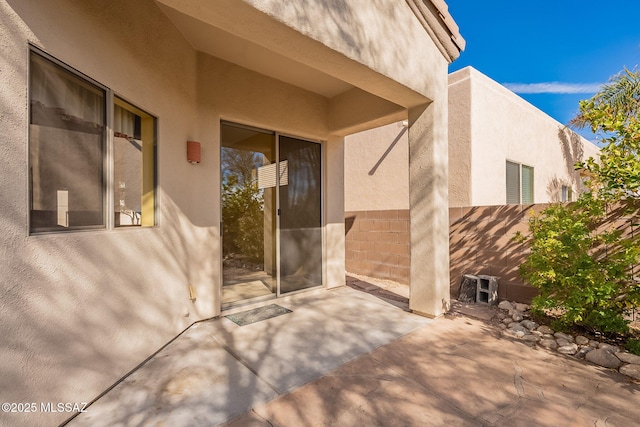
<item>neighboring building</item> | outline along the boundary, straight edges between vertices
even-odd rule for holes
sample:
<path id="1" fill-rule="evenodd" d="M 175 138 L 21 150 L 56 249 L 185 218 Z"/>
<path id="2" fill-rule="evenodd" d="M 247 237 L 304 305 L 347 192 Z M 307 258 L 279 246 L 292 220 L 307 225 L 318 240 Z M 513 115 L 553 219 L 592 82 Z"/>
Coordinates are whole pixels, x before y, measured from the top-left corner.
<path id="1" fill-rule="evenodd" d="M 450 207 L 543 203 L 572 200 L 582 189 L 579 173 L 574 168 L 575 164 L 590 157 L 598 157 L 599 148 L 541 111 L 498 83 L 471 67 L 467 67 L 449 75 L 449 201 Z"/>
<path id="2" fill-rule="evenodd" d="M 598 147 L 564 126 L 501 85 L 471 67 L 449 74 L 448 176 L 433 176 L 440 182 L 448 180 L 448 206 L 455 207 L 542 203 L 573 200 L 582 188 L 578 172 L 574 170 L 574 163 L 599 154 Z M 425 232 L 418 237 L 409 234 L 409 172 L 404 166 L 414 155 L 408 144 L 407 122 L 399 122 L 347 136 L 345 144 L 345 213 L 347 228 L 346 269 L 350 272 L 408 283 L 410 276 L 410 251 L 406 242 L 429 235 Z"/>
<path id="3" fill-rule="evenodd" d="M 447 165 L 447 67 L 464 44 L 442 0 L 319 0 L 282 2 L 278 0 L 50 0 L 0 0 L 0 174 L 1 278 L 0 372 L 3 402 L 88 402 L 194 321 L 219 316 L 223 308 L 249 296 L 268 298 L 308 288 L 344 286 L 344 138 L 349 134 L 409 119 L 408 142 L 414 155 L 400 167 L 410 171 L 411 228 L 417 238 L 411 241 L 411 309 L 434 317 L 447 310 L 449 295 L 446 185 Z M 67 414 L 1 414 L 0 425 L 53 424 L 63 421 Z"/>

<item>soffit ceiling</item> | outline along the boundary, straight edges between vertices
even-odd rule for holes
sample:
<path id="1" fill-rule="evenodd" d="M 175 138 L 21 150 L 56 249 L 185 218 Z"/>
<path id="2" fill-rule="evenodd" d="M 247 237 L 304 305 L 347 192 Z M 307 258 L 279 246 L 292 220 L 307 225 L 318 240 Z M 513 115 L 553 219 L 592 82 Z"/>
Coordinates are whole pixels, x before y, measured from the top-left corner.
<path id="1" fill-rule="evenodd" d="M 282 55 L 269 50 L 252 42 L 248 41 L 166 6 L 159 4 L 163 11 L 195 49 L 270 77 L 300 87 L 328 98 L 332 98 L 353 88 L 353 86 L 310 67 L 290 59 Z"/>

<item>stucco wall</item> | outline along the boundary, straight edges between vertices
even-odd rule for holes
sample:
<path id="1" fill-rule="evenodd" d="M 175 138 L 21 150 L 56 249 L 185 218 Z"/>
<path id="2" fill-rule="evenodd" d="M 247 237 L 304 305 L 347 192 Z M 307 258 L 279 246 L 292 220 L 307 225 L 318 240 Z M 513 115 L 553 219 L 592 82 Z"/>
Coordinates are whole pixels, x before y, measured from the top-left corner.
<path id="1" fill-rule="evenodd" d="M 578 135 L 513 93 L 473 68 L 467 67 L 450 75 L 450 117 L 465 117 L 464 121 L 451 122 L 450 127 L 455 125 L 458 129 L 451 133 L 450 146 L 470 144 L 470 161 L 462 156 L 451 156 L 450 169 L 458 171 L 450 186 L 450 206 L 479 206 L 506 203 L 506 188 L 505 165 L 507 160 L 534 167 L 534 203 L 543 203 L 560 200 L 562 185 L 571 186 L 576 194 L 581 188 L 579 177 L 573 166 L 578 161 L 597 155 L 598 147 Z M 470 189 L 471 198 L 467 199 L 461 189 L 466 184 Z M 470 174 L 466 175 L 471 163 Z"/>
<path id="2" fill-rule="evenodd" d="M 582 189 L 579 175 L 573 167 L 576 162 L 598 155 L 599 148 L 533 106 L 518 96 L 471 67 L 449 74 L 448 93 L 448 129 L 449 169 L 448 176 L 449 206 L 474 206 L 502 204 L 506 202 L 506 184 L 505 169 L 507 160 L 534 167 L 534 204 L 561 201 L 561 189 L 563 185 L 571 187 L 575 195 Z M 408 141 L 408 133 L 394 132 L 402 127 L 401 122 L 351 135 L 346 138 L 345 153 L 345 199 L 346 209 L 352 211 L 391 208 L 400 209 L 409 207 L 402 201 L 406 194 L 404 186 L 408 186 L 408 173 L 401 167 Z"/>
<path id="3" fill-rule="evenodd" d="M 430 100 L 446 104 L 446 61 L 406 7 L 389 0 L 361 3 L 309 1 L 306 5 L 323 13 L 316 15 L 294 3 L 245 2 L 178 2 L 182 5 L 204 7 L 214 21 L 285 54 L 353 85 L 355 91 L 332 99 L 195 50 L 161 8 L 152 0 L 74 1 L 0 0 L 0 160 L 3 166 L 0 176 L 0 226 L 3 231 L 0 272 L 2 278 L 0 372 L 3 402 L 87 402 L 194 321 L 220 314 L 220 242 L 219 123 L 224 119 L 324 141 L 325 286 L 330 287 L 344 284 L 344 258 L 343 135 L 407 116 L 408 106 L 423 111 Z M 29 236 L 27 223 L 28 201 L 27 146 L 28 130 L 28 43 L 35 45 L 113 90 L 116 94 L 158 118 L 158 226 Z M 0 424 L 57 424 L 66 414 L 26 416 L 0 414 Z M 416 134 L 413 143 L 417 148 L 446 140 L 445 121 L 439 120 L 427 133 Z M 202 162 L 196 166 L 186 162 L 185 145 L 188 139 L 202 143 Z M 340 125 L 335 125 L 337 112 L 351 110 L 352 116 L 341 115 Z M 280 33 L 281 25 L 264 23 L 274 18 L 290 29 Z M 189 285 L 194 285 L 196 301 L 189 301 Z M 246 25 L 255 20 L 273 31 Z M 300 32 L 295 38 L 281 38 L 293 29 Z M 446 211 L 434 205 L 435 213 L 446 219 Z M 265 12 L 251 15 L 252 3 Z M 388 33 L 397 50 L 384 43 Z M 428 240 L 426 255 L 436 240 Z M 439 274 L 442 283 L 448 283 L 448 276 Z M 370 108 L 370 100 L 376 100 L 377 108 Z M 409 48 L 416 50 L 409 62 Z"/>
<path id="4" fill-rule="evenodd" d="M 217 217 L 210 188 L 218 176 L 212 156 L 213 138 L 199 133 L 196 124 L 195 82 L 197 75 L 196 54 L 159 10 L 148 1 L 132 2 L 44 2 L 39 1 L 0 1 L 0 49 L 0 99 L 2 115 L 0 194 L 2 238 L 0 272 L 2 278 L 0 372 L 3 402 L 88 402 L 192 321 L 216 314 L 217 297 L 211 284 L 217 277 Z M 28 129 L 28 43 L 34 44 L 109 87 L 133 103 L 159 117 L 158 196 L 158 228 L 123 229 L 28 236 L 28 204 L 27 145 Z M 67 414 L 38 414 L 39 422 L 24 414 L 0 414 L 0 425 L 58 424 Z M 196 169 L 183 160 L 186 139 L 200 139 L 205 146 L 203 166 Z M 194 284 L 198 298 L 194 305 L 189 301 L 188 284 Z M 194 204 L 185 193 L 203 193 L 202 203 Z"/>
<path id="5" fill-rule="evenodd" d="M 449 110 L 449 159 L 450 164 L 449 171 L 449 204 L 460 205 L 471 205 L 473 186 L 469 181 L 472 169 L 472 152 L 471 117 L 471 103 L 469 97 L 470 86 L 468 81 L 460 82 L 455 73 L 449 76 L 449 98 L 448 102 Z"/>
<path id="6" fill-rule="evenodd" d="M 345 211 L 386 210 L 409 209 L 408 137 L 407 130 L 402 121 L 392 124 L 350 135 L 345 138 Z"/>

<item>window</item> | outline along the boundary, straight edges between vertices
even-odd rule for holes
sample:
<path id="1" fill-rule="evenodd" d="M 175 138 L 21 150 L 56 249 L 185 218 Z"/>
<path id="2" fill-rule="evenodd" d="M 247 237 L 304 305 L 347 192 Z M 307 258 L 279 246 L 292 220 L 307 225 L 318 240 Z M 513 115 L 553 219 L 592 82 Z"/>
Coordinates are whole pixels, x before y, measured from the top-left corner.
<path id="1" fill-rule="evenodd" d="M 155 225 L 155 118 L 116 97 L 113 106 L 107 103 L 112 95 L 108 89 L 79 75 L 56 61 L 32 51 L 30 61 L 29 187 L 30 215 L 30 229 L 31 233 L 102 228 L 124 225 Z M 113 214 L 106 207 L 111 187 L 116 208 Z M 113 141 L 108 140 L 106 130 L 110 127 L 115 128 Z M 115 185 L 109 185 L 106 178 L 113 171 Z M 112 123 L 107 123 L 107 117 L 113 117 Z M 106 161 L 113 158 L 113 163 Z"/>
<path id="2" fill-rule="evenodd" d="M 561 189 L 561 201 L 564 202 L 570 202 L 572 201 L 573 191 L 571 187 L 566 185 L 563 185 Z"/>
<path id="3" fill-rule="evenodd" d="M 155 169 L 154 165 L 155 151 L 155 119 L 150 115 L 115 96 L 114 101 L 113 127 L 114 133 L 113 143 L 114 159 L 114 226 L 155 226 Z"/>
<path id="4" fill-rule="evenodd" d="M 506 204 L 527 204 L 534 203 L 534 168 L 532 167 L 508 161 L 506 163 Z"/>

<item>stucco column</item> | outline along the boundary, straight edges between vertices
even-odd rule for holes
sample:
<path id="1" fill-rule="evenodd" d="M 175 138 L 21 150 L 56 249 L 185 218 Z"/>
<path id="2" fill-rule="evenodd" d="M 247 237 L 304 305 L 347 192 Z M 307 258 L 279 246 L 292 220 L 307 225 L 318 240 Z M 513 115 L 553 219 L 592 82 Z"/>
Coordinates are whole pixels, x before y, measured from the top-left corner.
<path id="1" fill-rule="evenodd" d="M 327 289 L 345 285 L 345 234 L 344 211 L 344 137 L 330 137 L 325 146 L 325 165 L 324 169 L 326 190 L 325 207 L 325 243 L 326 277 L 325 282 Z"/>
<path id="2" fill-rule="evenodd" d="M 448 147 L 447 100 L 445 87 L 442 96 L 425 107 L 414 108 L 409 111 L 409 177 L 411 262 L 410 277 L 410 309 L 417 313 L 430 317 L 435 317 L 447 312 L 450 306 L 449 289 L 449 230 L 448 207 Z"/>

